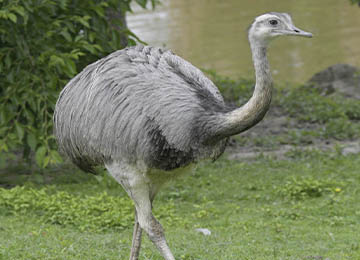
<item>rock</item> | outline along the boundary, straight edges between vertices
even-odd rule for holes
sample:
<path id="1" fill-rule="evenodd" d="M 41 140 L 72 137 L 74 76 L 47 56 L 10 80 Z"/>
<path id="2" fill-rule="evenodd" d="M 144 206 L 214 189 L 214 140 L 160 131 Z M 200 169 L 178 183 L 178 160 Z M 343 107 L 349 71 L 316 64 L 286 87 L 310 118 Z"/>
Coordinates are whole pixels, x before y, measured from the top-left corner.
<path id="1" fill-rule="evenodd" d="M 206 236 L 210 236 L 211 235 L 211 231 L 209 229 L 203 228 L 197 228 L 196 231 Z"/>
<path id="2" fill-rule="evenodd" d="M 360 99 L 360 69 L 351 65 L 345 64 L 336 64 L 329 67 L 324 70 L 317 73 L 308 81 L 308 84 L 320 90 L 323 95 L 329 95 L 335 93 L 335 92 L 343 94 L 344 96 L 353 98 Z"/>
<path id="3" fill-rule="evenodd" d="M 351 145 L 346 147 L 342 149 L 342 155 L 346 156 L 347 155 L 352 154 L 356 154 L 360 153 L 360 145 L 359 145 L 353 144 L 355 145 Z"/>

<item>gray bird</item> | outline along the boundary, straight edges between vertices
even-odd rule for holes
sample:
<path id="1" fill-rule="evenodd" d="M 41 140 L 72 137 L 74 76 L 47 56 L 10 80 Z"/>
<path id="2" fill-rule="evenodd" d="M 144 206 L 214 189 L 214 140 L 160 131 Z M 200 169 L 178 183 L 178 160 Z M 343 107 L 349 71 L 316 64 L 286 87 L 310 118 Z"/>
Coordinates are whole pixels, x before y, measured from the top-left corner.
<path id="1" fill-rule="evenodd" d="M 189 170 L 194 163 L 207 158 L 215 160 L 223 153 L 229 137 L 241 133 L 258 123 L 265 115 L 270 105 L 272 93 L 272 79 L 266 53 L 269 40 L 281 35 L 290 35 L 312 37 L 312 34 L 296 28 L 288 14 L 271 12 L 261 15 L 255 19 L 248 31 L 248 35 L 255 69 L 256 81 L 254 93 L 247 103 L 238 108 L 227 106 L 218 89 L 200 70 L 170 51 L 148 46 L 136 46 L 117 51 L 89 65 L 69 82 L 61 92 L 55 108 L 54 119 L 55 134 L 60 151 L 67 156 L 84 171 L 92 171 L 95 165 L 104 165 L 110 174 L 126 191 L 135 204 L 135 221 L 130 260 L 138 260 L 143 229 L 166 260 L 175 260 L 166 242 L 163 229 L 152 213 L 152 202 L 163 184 Z"/>

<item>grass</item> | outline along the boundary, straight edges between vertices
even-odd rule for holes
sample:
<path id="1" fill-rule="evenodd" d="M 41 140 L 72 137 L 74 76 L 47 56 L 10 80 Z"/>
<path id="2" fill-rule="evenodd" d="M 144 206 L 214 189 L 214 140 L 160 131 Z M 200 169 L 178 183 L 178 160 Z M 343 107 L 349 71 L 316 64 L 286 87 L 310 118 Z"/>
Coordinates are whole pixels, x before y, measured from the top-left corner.
<path id="1" fill-rule="evenodd" d="M 360 259 L 360 207 L 358 200 L 360 193 L 360 156 L 344 156 L 311 151 L 299 151 L 287 159 L 278 161 L 267 158 L 260 158 L 252 163 L 229 161 L 222 159 L 214 163 L 203 163 L 191 174 L 174 182 L 161 192 L 155 203 L 155 208 L 163 209 L 157 212 L 166 230 L 167 238 L 177 259 L 225 259 Z M 18 202 L 10 201 L 8 206 L 0 205 L 0 259 L 127 259 L 131 242 L 132 232 L 130 225 L 121 229 L 111 228 L 82 228 L 81 223 L 89 221 L 81 214 L 79 222 L 52 224 L 50 220 L 41 217 L 43 213 L 31 209 L 24 211 L 10 208 Z M 55 177 L 51 186 L 47 185 L 48 195 L 36 200 L 45 200 L 57 193 L 66 192 L 74 197 L 101 196 L 106 191 L 109 197 L 125 197 L 123 191 L 111 181 L 105 178 L 99 181 L 87 175 L 88 180 L 81 183 L 66 183 L 67 172 Z M 145 237 L 140 259 L 161 259 L 152 244 Z M 209 228 L 212 233 L 209 237 L 195 232 L 195 228 Z M 30 182 L 25 186 L 29 189 L 40 190 L 44 185 Z M 170 207 L 170 217 L 165 217 L 169 204 L 176 207 Z M 86 179 L 82 173 L 77 173 L 81 180 Z"/>
<path id="2" fill-rule="evenodd" d="M 292 144 L 294 149 L 285 154 L 284 159 L 278 160 L 261 156 L 251 161 L 230 161 L 224 156 L 214 163 L 203 162 L 191 173 L 171 183 L 161 191 L 155 202 L 154 211 L 165 228 L 168 241 L 177 260 L 227 260 L 231 259 L 250 260 L 325 260 L 360 259 L 360 167 L 360 155 L 342 156 L 341 141 L 357 140 L 360 136 L 360 102 L 334 95 L 325 97 L 305 86 L 277 91 L 272 105 L 293 123 L 288 130 L 274 135 L 241 135 L 236 137 L 238 145 L 260 150 L 271 148 L 281 149 L 281 144 Z M 0 190 L 0 260 L 57 259 L 127 259 L 130 252 L 133 214 L 132 203 L 118 184 L 104 174 L 96 176 L 85 174 L 65 165 L 40 171 L 17 165 L 0 172 L 0 186 L 8 188 Z M 242 80 L 235 81 L 210 73 L 216 83 L 229 101 L 242 104 L 248 99 L 252 92 L 252 81 Z M 152 244 L 144 236 L 140 259 L 158 260 L 162 259 Z M 303 145 L 330 141 L 340 142 L 332 152 L 295 148 Z M 209 237 L 194 231 L 198 228 L 207 228 L 212 232 Z"/>

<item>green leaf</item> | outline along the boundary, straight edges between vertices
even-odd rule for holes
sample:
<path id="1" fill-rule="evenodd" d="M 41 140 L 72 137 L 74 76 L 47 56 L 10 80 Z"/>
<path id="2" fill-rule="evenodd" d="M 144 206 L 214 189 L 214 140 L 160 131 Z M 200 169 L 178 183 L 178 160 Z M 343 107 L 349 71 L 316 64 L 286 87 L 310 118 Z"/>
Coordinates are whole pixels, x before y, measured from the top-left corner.
<path id="1" fill-rule="evenodd" d="M 49 66 L 59 65 L 64 66 L 65 66 L 65 62 L 64 62 L 63 58 L 60 57 L 55 55 L 51 55 L 50 58 Z"/>
<path id="2" fill-rule="evenodd" d="M 15 23 L 17 22 L 17 18 L 15 14 L 11 13 L 8 13 L 7 15 L 10 20 Z"/>
<path id="3" fill-rule="evenodd" d="M 12 65 L 11 59 L 10 55 L 11 57 L 11 52 L 8 52 L 5 58 L 5 64 L 6 68 L 10 68 Z"/>
<path id="4" fill-rule="evenodd" d="M 46 168 L 44 167 L 48 166 L 49 162 L 50 162 L 51 158 L 50 156 L 45 156 L 45 157 L 42 163 L 42 167 Z"/>
<path id="5" fill-rule="evenodd" d="M 160 2 L 159 0 L 151 0 L 152 8 L 154 10 L 157 4 L 161 3 Z"/>
<path id="6" fill-rule="evenodd" d="M 0 152 L 3 151 L 8 152 L 8 148 L 9 148 L 7 144 L 6 145 L 5 140 L 0 140 Z"/>
<path id="7" fill-rule="evenodd" d="M 103 8 L 100 6 L 93 6 L 92 8 L 96 13 L 99 17 L 103 17 L 105 16 L 105 12 L 104 8 Z"/>
<path id="8" fill-rule="evenodd" d="M 51 158 L 50 163 L 61 163 L 63 162 L 62 158 L 59 153 L 55 150 L 51 150 L 50 152 L 50 156 Z"/>
<path id="9" fill-rule="evenodd" d="M 43 167 L 45 158 L 47 152 L 47 148 L 43 146 L 42 146 L 38 148 L 35 155 L 35 159 L 38 166 Z"/>
<path id="10" fill-rule="evenodd" d="M 87 21 L 92 17 L 88 16 L 83 16 L 85 17 L 77 17 L 77 18 L 76 20 L 84 26 L 84 27 L 89 28 L 90 26 L 89 22 Z"/>
<path id="11" fill-rule="evenodd" d="M 100 45 L 96 44 L 93 44 L 93 47 L 97 49 L 99 51 L 103 51 L 103 49 Z"/>
<path id="12" fill-rule="evenodd" d="M 124 32 L 135 39 L 140 43 L 146 45 L 147 45 L 147 43 L 143 41 L 137 36 L 132 32 L 129 30 L 124 30 Z"/>
<path id="13" fill-rule="evenodd" d="M 60 0 L 60 7 L 65 10 L 66 10 L 67 4 L 67 0 Z"/>
<path id="14" fill-rule="evenodd" d="M 73 51 L 72 49 L 71 56 L 72 58 L 78 60 L 80 56 L 82 56 L 86 54 L 82 52 L 78 49 L 74 49 Z"/>
<path id="15" fill-rule="evenodd" d="M 136 1 L 141 7 L 145 9 L 146 8 L 147 0 L 136 0 Z"/>
<path id="16" fill-rule="evenodd" d="M 28 133 L 27 136 L 27 143 L 33 152 L 34 151 L 35 151 L 37 145 L 37 141 L 35 135 L 31 133 Z"/>
<path id="17" fill-rule="evenodd" d="M 3 125 L 7 124 L 7 123 L 9 120 L 7 111 L 2 107 L 0 109 L 0 124 L 5 124 Z"/>
<path id="18" fill-rule="evenodd" d="M 74 40 L 74 42 L 78 42 L 83 39 L 84 39 L 84 35 L 80 34 L 76 36 Z"/>
<path id="19" fill-rule="evenodd" d="M 67 29 L 64 30 L 59 33 L 69 42 L 73 41 L 72 40 L 72 38 L 70 34 Z"/>
<path id="20" fill-rule="evenodd" d="M 25 9 L 21 6 L 14 6 L 10 9 L 18 13 L 19 15 L 24 16 L 25 16 Z"/>
<path id="21" fill-rule="evenodd" d="M 65 60 L 66 67 L 67 71 L 67 74 L 71 77 L 75 76 L 76 72 L 77 73 L 76 69 L 76 65 L 75 65 L 74 61 L 68 58 L 68 59 Z"/>
<path id="22" fill-rule="evenodd" d="M 89 44 L 82 46 L 92 54 L 96 54 L 96 49 L 94 48 L 95 47 Z"/>
<path id="23" fill-rule="evenodd" d="M 89 41 L 92 42 L 95 40 L 96 36 L 97 35 L 93 32 L 90 32 L 88 35 Z"/>
<path id="24" fill-rule="evenodd" d="M 22 126 L 17 122 L 15 122 L 15 126 L 17 133 L 18 139 L 21 141 L 23 139 L 24 135 L 24 130 Z"/>

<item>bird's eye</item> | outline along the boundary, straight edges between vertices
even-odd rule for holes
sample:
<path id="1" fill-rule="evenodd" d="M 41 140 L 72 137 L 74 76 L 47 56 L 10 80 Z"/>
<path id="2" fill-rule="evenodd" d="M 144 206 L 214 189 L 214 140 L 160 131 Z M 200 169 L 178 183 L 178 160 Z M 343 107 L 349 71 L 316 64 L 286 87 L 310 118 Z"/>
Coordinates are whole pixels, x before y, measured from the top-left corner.
<path id="1" fill-rule="evenodd" d="M 273 25 L 274 26 L 278 24 L 278 21 L 276 20 L 271 20 L 269 21 L 270 25 Z"/>

